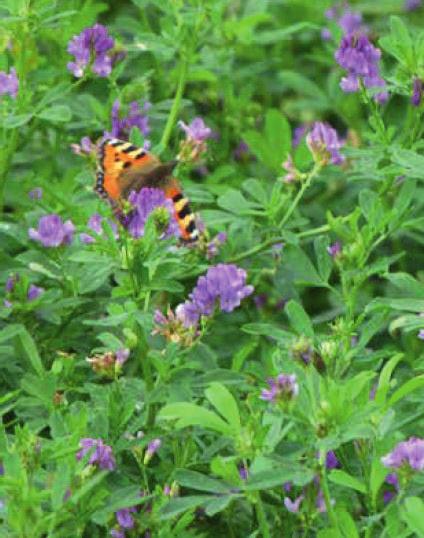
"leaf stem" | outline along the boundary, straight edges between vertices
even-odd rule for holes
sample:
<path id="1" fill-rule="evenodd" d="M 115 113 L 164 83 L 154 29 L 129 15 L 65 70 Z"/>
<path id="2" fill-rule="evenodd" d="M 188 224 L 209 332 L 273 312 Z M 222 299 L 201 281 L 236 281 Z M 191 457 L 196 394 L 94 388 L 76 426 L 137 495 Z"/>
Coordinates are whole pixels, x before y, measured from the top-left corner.
<path id="1" fill-rule="evenodd" d="M 173 129 L 179 112 L 180 107 L 183 94 L 185 87 L 188 69 L 189 59 L 188 58 L 188 53 L 185 58 L 184 57 L 180 66 L 180 70 L 176 93 L 174 99 L 167 121 L 162 137 L 160 144 L 160 149 L 163 151 L 167 146 Z"/>

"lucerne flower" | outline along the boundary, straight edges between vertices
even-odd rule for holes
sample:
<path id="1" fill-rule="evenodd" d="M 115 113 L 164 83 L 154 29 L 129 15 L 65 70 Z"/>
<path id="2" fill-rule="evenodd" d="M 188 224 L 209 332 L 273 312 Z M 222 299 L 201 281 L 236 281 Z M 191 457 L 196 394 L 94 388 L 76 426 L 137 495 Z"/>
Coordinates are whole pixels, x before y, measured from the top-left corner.
<path id="1" fill-rule="evenodd" d="M 31 228 L 29 230 L 29 237 L 34 240 L 39 242 L 46 247 L 57 247 L 66 244 L 70 244 L 72 241 L 75 228 L 71 220 L 63 222 L 60 216 L 56 214 L 52 214 L 44 216 L 39 219 L 38 227 L 37 229 Z"/>
<path id="2" fill-rule="evenodd" d="M 16 74 L 16 71 L 13 67 L 8 75 L 6 72 L 0 71 L 0 96 L 7 94 L 13 98 L 16 99 L 19 87 L 19 81 Z"/>
<path id="3" fill-rule="evenodd" d="M 78 35 L 74 36 L 68 45 L 68 52 L 75 57 L 74 61 L 67 63 L 68 70 L 72 72 L 74 76 L 79 78 L 83 76 L 86 69 L 89 65 L 94 73 L 102 77 L 106 77 L 111 73 L 112 67 L 112 58 L 108 55 L 108 51 L 114 47 L 114 39 L 108 35 L 108 31 L 106 27 L 100 24 L 96 24 L 92 27 L 86 28 Z"/>

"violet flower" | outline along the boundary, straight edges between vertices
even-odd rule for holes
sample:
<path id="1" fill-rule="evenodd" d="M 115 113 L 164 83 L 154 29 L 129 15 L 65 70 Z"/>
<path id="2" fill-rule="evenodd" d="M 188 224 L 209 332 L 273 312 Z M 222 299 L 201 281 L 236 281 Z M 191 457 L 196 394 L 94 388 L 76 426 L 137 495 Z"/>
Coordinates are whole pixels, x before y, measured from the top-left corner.
<path id="1" fill-rule="evenodd" d="M 422 4 L 422 0 L 405 0 L 404 5 L 404 10 L 407 11 L 414 11 L 420 8 Z"/>
<path id="2" fill-rule="evenodd" d="M 336 242 L 329 246 L 327 249 L 328 254 L 333 258 L 337 257 L 341 252 L 342 250 L 342 246 L 340 242 L 338 241 L 336 241 Z"/>
<path id="3" fill-rule="evenodd" d="M 112 232 L 116 240 L 119 236 L 116 223 L 99 215 L 100 214 L 94 213 L 89 219 L 87 225 L 97 236 L 104 236 L 104 232 L 102 224 L 105 220 L 108 222 L 112 230 Z M 81 233 L 79 236 L 81 242 L 85 244 L 91 244 L 95 242 L 95 238 L 89 234 L 85 233 Z"/>
<path id="4" fill-rule="evenodd" d="M 116 467 L 116 464 L 112 449 L 109 445 L 105 445 L 101 439 L 84 438 L 80 440 L 81 450 L 76 455 L 77 460 L 80 460 L 89 453 L 91 453 L 88 463 L 92 465 L 96 465 L 101 469 L 113 471 Z"/>
<path id="5" fill-rule="evenodd" d="M 5 289 L 6 293 L 11 293 L 14 289 L 16 284 L 20 279 L 20 278 L 19 274 L 14 274 L 10 276 L 9 276 L 5 284 Z"/>
<path id="6" fill-rule="evenodd" d="M 269 386 L 269 389 L 263 389 L 261 393 L 260 399 L 270 402 L 274 404 L 280 401 L 285 401 L 290 400 L 297 396 L 299 391 L 299 387 L 297 382 L 297 378 L 295 374 L 288 375 L 280 374 L 276 378 L 268 378 L 267 382 Z"/>
<path id="7" fill-rule="evenodd" d="M 284 504 L 287 510 L 292 513 L 298 513 L 300 508 L 300 505 L 304 499 L 304 495 L 303 494 L 295 498 L 293 502 L 289 497 L 284 497 Z"/>
<path id="8" fill-rule="evenodd" d="M 424 329 L 420 329 L 417 336 L 418 336 L 419 339 L 424 340 Z"/>
<path id="9" fill-rule="evenodd" d="M 227 234 L 224 232 L 220 232 L 207 244 L 206 249 L 206 258 L 209 260 L 218 255 L 219 251 L 219 248 L 226 242 L 227 238 Z"/>
<path id="10" fill-rule="evenodd" d="M 238 161 L 242 161 L 247 158 L 250 154 L 250 150 L 248 145 L 245 141 L 241 140 L 233 151 L 233 158 Z"/>
<path id="11" fill-rule="evenodd" d="M 74 154 L 79 155 L 89 155 L 96 152 L 96 146 L 87 135 L 86 137 L 82 137 L 79 144 L 71 144 L 71 148 Z"/>
<path id="12" fill-rule="evenodd" d="M 75 228 L 71 220 L 68 220 L 63 223 L 61 217 L 56 214 L 52 214 L 41 217 L 38 224 L 38 229 L 30 228 L 29 231 L 29 237 L 34 240 L 40 242 L 45 247 L 57 247 L 66 244 L 70 244 L 72 241 Z"/>
<path id="13" fill-rule="evenodd" d="M 5 73 L 7 72 L 0 71 L 0 96 L 7 94 L 14 99 L 16 99 L 19 87 L 19 81 L 17 77 L 15 68 L 11 68 L 9 74 Z"/>
<path id="14" fill-rule="evenodd" d="M 219 264 L 209 268 L 205 276 L 201 276 L 198 280 L 196 286 L 189 296 L 189 300 L 177 307 L 176 312 L 177 317 L 182 321 L 185 327 L 196 326 L 201 316 L 211 316 L 218 301 L 220 309 L 225 312 L 231 312 L 238 307 L 243 299 L 251 294 L 254 290 L 253 286 L 246 285 L 247 272 L 242 269 L 232 264 Z"/>
<path id="15" fill-rule="evenodd" d="M 422 99 L 423 87 L 423 82 L 420 78 L 416 77 L 415 77 L 413 81 L 413 93 L 411 97 L 411 104 L 414 106 L 418 107 L 420 104 Z"/>
<path id="16" fill-rule="evenodd" d="M 247 480 L 249 476 L 249 472 L 247 467 L 244 464 L 239 467 L 239 475 L 241 479 L 241 480 L 245 481 Z"/>
<path id="17" fill-rule="evenodd" d="M 208 127 L 206 125 L 201 117 L 197 117 L 192 120 L 190 124 L 188 125 L 182 121 L 179 121 L 178 124 L 182 130 L 186 133 L 187 138 L 199 144 L 210 138 L 212 134 L 212 130 Z"/>
<path id="18" fill-rule="evenodd" d="M 120 349 L 115 352 L 115 358 L 117 363 L 122 366 L 127 360 L 130 354 L 130 350 L 126 348 L 122 348 L 124 349 Z"/>
<path id="19" fill-rule="evenodd" d="M 327 452 L 326 457 L 325 465 L 327 470 L 331 470 L 340 467 L 340 463 L 334 452 L 334 451 L 331 450 Z"/>
<path id="20" fill-rule="evenodd" d="M 154 439 L 148 443 L 147 449 L 144 458 L 144 463 L 145 465 L 149 462 L 160 447 L 162 443 L 161 439 L 160 438 L 156 438 Z"/>
<path id="21" fill-rule="evenodd" d="M 83 76 L 87 67 L 91 67 L 92 72 L 102 77 L 107 77 L 112 72 L 112 60 L 107 52 L 114 47 L 114 39 L 108 35 L 108 31 L 106 27 L 100 24 L 96 24 L 92 27 L 86 28 L 78 35 L 74 36 L 68 45 L 68 52 L 75 57 L 74 61 L 68 63 L 67 68 L 78 78 Z"/>
<path id="22" fill-rule="evenodd" d="M 133 191 L 128 198 L 129 202 L 133 205 L 134 209 L 129 216 L 125 224 L 133 238 L 138 238 L 143 236 L 147 220 L 151 213 L 159 208 L 162 208 L 168 224 L 161 236 L 163 238 L 168 238 L 172 236 L 181 237 L 179 226 L 174 214 L 174 207 L 172 201 L 165 197 L 163 190 L 152 188 L 144 188 L 137 192 Z"/>
<path id="23" fill-rule="evenodd" d="M 316 159 L 325 164 L 330 161 L 332 164 L 339 165 L 344 162 L 345 158 L 339 151 L 343 145 L 339 139 L 336 130 L 326 123 L 320 122 L 315 122 L 307 136 L 307 143 L 310 150 Z"/>
<path id="24" fill-rule="evenodd" d="M 381 56 L 381 51 L 372 45 L 365 34 L 349 34 L 344 36 L 341 41 L 339 49 L 335 52 L 335 58 L 339 65 L 347 71 L 347 76 L 342 78 L 340 86 L 344 92 L 348 93 L 357 92 L 360 88 L 361 80 L 366 88 L 385 88 L 385 82 L 381 77 L 379 71 L 379 63 Z M 387 91 L 383 91 L 374 95 L 374 99 L 380 103 L 384 103 L 388 99 L 388 95 Z"/>
<path id="25" fill-rule="evenodd" d="M 128 115 L 120 118 L 120 104 L 119 100 L 115 100 L 113 104 L 111 113 L 112 125 L 111 133 L 106 133 L 107 136 L 114 138 L 119 138 L 127 141 L 132 128 L 137 126 L 144 138 L 149 135 L 150 131 L 149 119 L 146 113 L 151 107 L 151 102 L 145 102 L 142 107 L 141 107 L 137 101 L 130 102 Z M 144 149 L 148 150 L 150 146 L 150 142 L 145 140 Z"/>
<path id="26" fill-rule="evenodd" d="M 128 508 L 119 509 L 115 514 L 117 521 L 121 528 L 126 529 L 130 529 L 134 528 L 135 523 L 134 519 L 131 514 L 137 511 L 136 507 L 132 507 Z"/>
<path id="27" fill-rule="evenodd" d="M 399 468 L 407 464 L 412 470 L 420 471 L 424 469 L 424 439 L 412 437 L 406 441 L 398 443 L 393 450 L 381 459 L 384 466 L 394 468 Z"/>
<path id="28" fill-rule="evenodd" d="M 112 537 L 113 538 L 125 538 L 125 533 L 123 530 L 119 529 L 112 529 L 110 533 L 110 534 Z"/>
<path id="29" fill-rule="evenodd" d="M 37 200 L 41 199 L 43 195 L 43 191 L 41 187 L 37 187 L 33 189 L 28 193 L 29 198 L 33 200 Z"/>
<path id="30" fill-rule="evenodd" d="M 33 301 L 35 300 L 45 291 L 44 288 L 31 284 L 28 289 L 27 296 L 28 301 Z"/>
<path id="31" fill-rule="evenodd" d="M 308 127 L 304 124 L 303 124 L 294 128 L 293 132 L 292 141 L 292 147 L 294 148 L 298 147 L 307 131 Z"/>

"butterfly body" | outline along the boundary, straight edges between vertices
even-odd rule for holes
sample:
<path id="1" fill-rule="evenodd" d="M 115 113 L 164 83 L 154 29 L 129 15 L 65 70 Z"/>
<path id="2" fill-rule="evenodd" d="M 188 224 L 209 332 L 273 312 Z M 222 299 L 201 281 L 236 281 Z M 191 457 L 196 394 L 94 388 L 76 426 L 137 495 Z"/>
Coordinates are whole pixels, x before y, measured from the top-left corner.
<path id="1" fill-rule="evenodd" d="M 100 145 L 98 157 L 98 166 L 95 189 L 102 197 L 109 199 L 115 208 L 119 208 L 122 201 L 126 200 L 132 191 L 138 192 L 145 187 L 162 189 L 166 197 L 172 200 L 174 207 L 174 212 L 183 240 L 189 242 L 196 241 L 199 234 L 196 228 L 194 216 L 191 211 L 188 199 L 184 197 L 178 182 L 172 174 L 178 161 L 171 161 L 163 164 L 157 157 L 141 148 L 137 147 L 130 143 L 116 139 L 108 139 Z"/>

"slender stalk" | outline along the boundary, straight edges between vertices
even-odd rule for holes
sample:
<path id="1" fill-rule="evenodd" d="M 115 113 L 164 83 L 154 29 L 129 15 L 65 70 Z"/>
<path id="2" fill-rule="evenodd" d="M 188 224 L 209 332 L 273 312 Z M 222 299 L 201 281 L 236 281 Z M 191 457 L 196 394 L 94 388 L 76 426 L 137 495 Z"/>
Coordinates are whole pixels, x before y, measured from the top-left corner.
<path id="1" fill-rule="evenodd" d="M 259 528 L 262 538 L 271 538 L 271 535 L 264 508 L 261 497 L 259 491 L 256 498 L 256 505 L 255 503 L 257 517 Z"/>
<path id="2" fill-rule="evenodd" d="M 321 477 L 320 484 L 323 492 L 324 500 L 328 516 L 332 525 L 334 529 L 338 531 L 338 523 L 331 501 L 326 472 L 325 465 L 325 461 L 322 466 L 321 473 Z"/>
<path id="3" fill-rule="evenodd" d="M 317 161 L 311 171 L 307 176 L 301 187 L 289 208 L 280 223 L 281 229 L 285 225 L 296 208 L 303 196 L 305 192 L 309 187 L 311 183 L 314 178 L 319 172 L 323 165 Z"/>
<path id="4" fill-rule="evenodd" d="M 174 99 L 167 121 L 162 137 L 160 144 L 161 150 L 166 149 L 180 109 L 181 102 L 185 87 L 188 69 L 189 59 L 188 61 L 188 54 L 182 61 L 180 66 L 180 70 L 176 93 Z"/>

